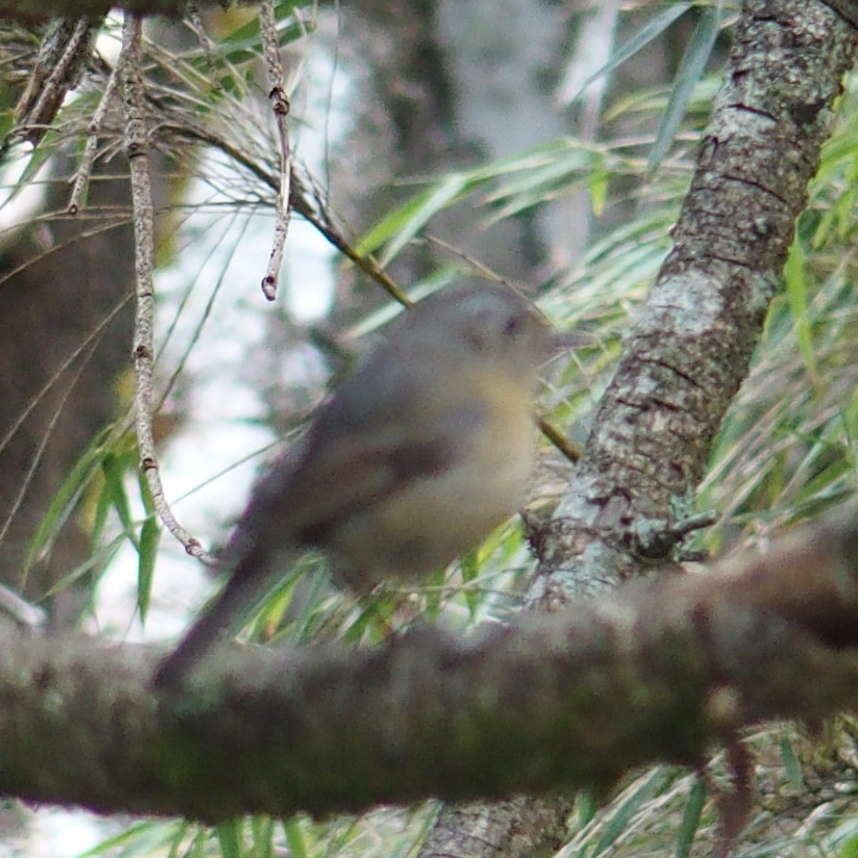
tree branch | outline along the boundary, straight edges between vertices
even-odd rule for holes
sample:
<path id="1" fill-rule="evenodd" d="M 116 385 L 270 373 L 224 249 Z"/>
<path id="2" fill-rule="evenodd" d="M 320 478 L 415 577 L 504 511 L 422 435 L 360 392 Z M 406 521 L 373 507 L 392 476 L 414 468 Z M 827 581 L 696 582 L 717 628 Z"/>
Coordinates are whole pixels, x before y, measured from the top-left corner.
<path id="1" fill-rule="evenodd" d="M 232 647 L 207 662 L 192 690 L 177 696 L 155 696 L 147 682 L 156 653 L 141 648 L 100 645 L 86 640 L 6 638 L 0 648 L 0 745 L 3 749 L 0 792 L 32 800 L 84 805 L 101 811 L 187 815 L 215 822 L 247 811 L 283 815 L 300 809 L 319 814 L 436 796 L 457 800 L 578 787 L 606 787 L 634 766 L 657 761 L 697 764 L 712 743 L 741 728 L 771 718 L 815 719 L 858 704 L 858 507 L 825 524 L 792 534 L 764 556 L 725 561 L 705 575 L 675 575 L 647 585 L 634 584 L 599 602 L 579 600 L 558 616 L 528 616 L 512 627 L 489 627 L 467 641 L 451 639 L 436 630 L 420 631 L 373 650 L 356 651 L 340 646 L 277 651 Z"/>

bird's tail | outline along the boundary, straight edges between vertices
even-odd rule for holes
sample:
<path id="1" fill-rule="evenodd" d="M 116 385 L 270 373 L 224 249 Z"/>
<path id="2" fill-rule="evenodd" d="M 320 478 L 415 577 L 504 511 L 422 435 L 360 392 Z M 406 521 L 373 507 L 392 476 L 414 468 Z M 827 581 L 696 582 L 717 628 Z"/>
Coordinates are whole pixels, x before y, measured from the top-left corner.
<path id="1" fill-rule="evenodd" d="M 205 610 L 203 616 L 197 620 L 175 650 L 158 665 L 153 678 L 153 684 L 159 689 L 175 689 L 181 686 L 209 648 L 234 625 L 237 620 L 261 593 L 267 578 L 267 563 L 260 562 L 255 551 L 242 560 L 232 573 L 223 589 Z"/>

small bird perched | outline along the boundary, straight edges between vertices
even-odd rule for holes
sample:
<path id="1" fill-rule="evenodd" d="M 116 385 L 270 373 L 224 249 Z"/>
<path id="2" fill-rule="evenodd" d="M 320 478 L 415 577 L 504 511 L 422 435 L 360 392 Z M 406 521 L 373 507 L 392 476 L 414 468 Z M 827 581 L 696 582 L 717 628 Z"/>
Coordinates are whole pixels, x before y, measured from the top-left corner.
<path id="1" fill-rule="evenodd" d="M 481 285 L 446 289 L 423 300 L 389 326 L 386 339 L 318 411 L 304 437 L 277 460 L 258 485 L 225 550 L 224 566 L 233 570 L 224 588 L 175 650 L 157 667 L 155 685 L 178 687 L 207 649 L 263 588 L 278 561 L 308 548 L 322 549 L 331 559 L 335 576 L 360 595 L 384 580 L 410 580 L 445 566 L 458 555 L 478 544 L 492 529 L 519 509 L 533 460 L 536 437 L 531 411 L 539 369 L 558 349 L 562 339 L 531 303 L 506 287 Z"/>

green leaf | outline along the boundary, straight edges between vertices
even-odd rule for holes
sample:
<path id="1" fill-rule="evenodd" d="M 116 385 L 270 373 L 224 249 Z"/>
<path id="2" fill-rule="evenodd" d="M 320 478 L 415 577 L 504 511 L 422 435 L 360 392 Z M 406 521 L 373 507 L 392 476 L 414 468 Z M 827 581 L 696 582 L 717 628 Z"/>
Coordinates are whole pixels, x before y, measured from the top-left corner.
<path id="1" fill-rule="evenodd" d="M 242 858 L 242 853 L 241 844 L 242 840 L 241 833 L 241 823 L 238 819 L 229 822 L 221 824 L 215 827 L 215 832 L 218 839 L 223 858 Z"/>
<path id="2" fill-rule="evenodd" d="M 721 26 L 723 14 L 722 3 L 719 3 L 703 12 L 681 61 L 670 96 L 667 107 L 664 112 L 648 162 L 648 169 L 653 172 L 661 162 L 673 141 L 674 135 L 685 113 L 695 87 L 702 76 Z"/>
<path id="3" fill-rule="evenodd" d="M 83 562 L 66 574 L 51 586 L 45 596 L 50 596 L 65 589 L 85 575 L 95 570 L 100 570 L 107 566 L 127 539 L 124 533 L 119 535 L 106 545 L 100 547 Z"/>
<path id="4" fill-rule="evenodd" d="M 626 829 L 634 816 L 650 799 L 659 794 L 672 779 L 674 775 L 672 771 L 664 768 L 655 768 L 649 775 L 642 779 L 638 786 L 619 806 L 610 817 L 594 850 L 593 855 L 600 855 L 611 846 Z"/>
<path id="5" fill-rule="evenodd" d="M 170 838 L 170 847 L 166 858 L 175 858 L 181 846 L 187 832 L 190 826 L 186 820 L 183 819 L 176 822 Z"/>
<path id="6" fill-rule="evenodd" d="M 188 825 L 183 821 L 173 821 L 167 822 L 159 821 L 146 821 L 132 825 L 117 835 L 101 841 L 93 847 L 77 854 L 76 858 L 92 858 L 110 853 L 117 855 L 126 855 L 160 853 L 164 844 L 175 841 L 177 837 L 181 838 Z M 120 847 L 124 847 L 124 851 L 118 851 Z"/>
<path id="7" fill-rule="evenodd" d="M 425 581 L 427 589 L 425 591 L 425 613 L 427 620 L 432 621 L 437 620 L 444 602 L 444 585 L 446 578 L 445 573 L 445 569 L 440 569 L 433 572 Z"/>
<path id="8" fill-rule="evenodd" d="M 464 596 L 469 613 L 470 620 L 474 621 L 476 617 L 476 613 L 480 603 L 480 598 L 474 589 L 468 586 L 472 582 L 478 577 L 479 571 L 478 550 L 474 549 L 461 557 L 461 572 L 464 585 Z"/>
<path id="9" fill-rule="evenodd" d="M 93 475 L 98 469 L 106 453 L 104 433 L 101 433 L 80 456 L 54 496 L 47 510 L 42 518 L 30 544 L 24 566 L 26 572 L 48 549 L 53 540 L 74 509 L 80 497 Z"/>
<path id="10" fill-rule="evenodd" d="M 808 289 L 805 271 L 805 257 L 801 242 L 797 238 L 793 243 L 784 270 L 787 297 L 800 351 L 811 379 L 816 379 L 817 374 L 815 354 L 813 350 L 811 330 L 808 314 Z"/>
<path id="11" fill-rule="evenodd" d="M 272 858 L 274 851 L 273 839 L 274 825 L 274 820 L 266 816 L 255 816 L 251 818 L 252 854 L 253 858 Z"/>
<path id="12" fill-rule="evenodd" d="M 589 187 L 591 202 L 591 206 L 594 216 L 600 217 L 604 210 L 609 184 L 609 174 L 602 163 L 600 166 L 593 170 L 589 180 Z"/>
<path id="13" fill-rule="evenodd" d="M 124 478 L 128 462 L 127 456 L 107 452 L 102 461 L 102 469 L 105 479 L 105 489 L 119 518 L 126 536 L 139 552 L 138 540 L 124 483 Z"/>
<path id="14" fill-rule="evenodd" d="M 357 251 L 362 254 L 373 250 L 387 239 L 388 243 L 379 261 L 382 266 L 388 264 L 406 244 L 410 242 L 432 217 L 455 200 L 469 188 L 471 181 L 468 173 L 457 172 L 443 178 L 440 182 L 410 200 L 403 206 L 392 212 L 374 227 L 357 245 Z"/>
<path id="15" fill-rule="evenodd" d="M 161 529 L 156 518 L 153 514 L 145 519 L 140 532 L 137 584 L 137 604 L 140 615 L 141 623 L 145 623 L 150 602 L 156 554 L 160 539 Z"/>
<path id="16" fill-rule="evenodd" d="M 580 791 L 575 804 L 577 828 L 582 829 L 588 825 L 594 818 L 598 810 L 599 804 L 592 790 L 587 789 Z"/>
<path id="17" fill-rule="evenodd" d="M 694 780 L 688 796 L 678 834 L 675 858 L 688 858 L 700 823 L 707 790 L 705 780 L 699 777 Z"/>
<path id="18" fill-rule="evenodd" d="M 291 858 L 308 858 L 308 852 L 299 819 L 296 816 L 282 822 L 283 829 Z"/>
<path id="19" fill-rule="evenodd" d="M 791 784 L 797 791 L 804 792 L 805 788 L 801 766 L 791 744 L 789 738 L 785 736 L 781 739 L 780 746 L 781 756 L 783 761 L 785 772 Z"/>
<path id="20" fill-rule="evenodd" d="M 608 62 L 587 78 L 579 89 L 569 100 L 571 102 L 578 98 L 587 88 L 594 81 L 601 76 L 609 73 L 656 39 L 676 20 L 691 8 L 692 3 L 678 3 L 669 7 L 653 18 L 633 37 L 617 49 Z"/>

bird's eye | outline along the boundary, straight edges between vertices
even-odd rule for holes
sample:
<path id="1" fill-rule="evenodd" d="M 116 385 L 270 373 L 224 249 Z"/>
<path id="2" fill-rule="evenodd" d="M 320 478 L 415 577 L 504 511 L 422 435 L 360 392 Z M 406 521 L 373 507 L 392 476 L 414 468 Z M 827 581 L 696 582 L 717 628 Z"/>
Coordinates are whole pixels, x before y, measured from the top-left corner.
<path id="1" fill-rule="evenodd" d="M 513 337 L 519 334 L 523 328 L 523 318 L 519 315 L 515 315 L 508 318 L 504 326 L 503 332 L 507 336 Z"/>

